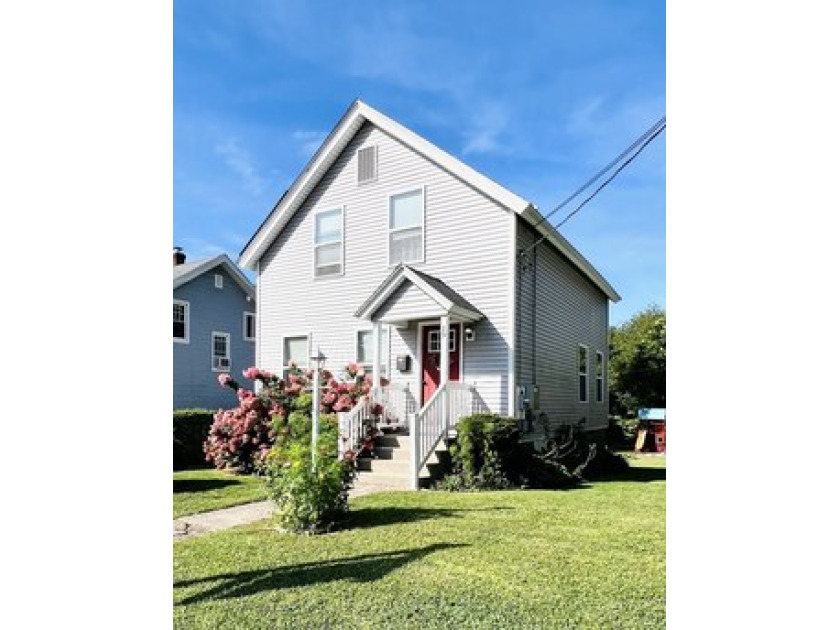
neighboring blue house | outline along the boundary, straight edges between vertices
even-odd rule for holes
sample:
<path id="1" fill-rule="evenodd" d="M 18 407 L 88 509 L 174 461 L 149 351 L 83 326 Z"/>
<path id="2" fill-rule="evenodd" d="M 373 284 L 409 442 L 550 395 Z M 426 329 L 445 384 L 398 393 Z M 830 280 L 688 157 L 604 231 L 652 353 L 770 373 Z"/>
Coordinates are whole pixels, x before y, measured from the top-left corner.
<path id="1" fill-rule="evenodd" d="M 254 286 L 226 254 L 186 264 L 186 258 L 180 248 L 176 248 L 173 254 L 173 409 L 196 408 L 214 409 L 235 407 L 237 402 L 230 389 L 220 387 L 218 380 L 220 374 L 230 372 L 237 379 L 242 370 L 255 364 L 256 306 Z"/>

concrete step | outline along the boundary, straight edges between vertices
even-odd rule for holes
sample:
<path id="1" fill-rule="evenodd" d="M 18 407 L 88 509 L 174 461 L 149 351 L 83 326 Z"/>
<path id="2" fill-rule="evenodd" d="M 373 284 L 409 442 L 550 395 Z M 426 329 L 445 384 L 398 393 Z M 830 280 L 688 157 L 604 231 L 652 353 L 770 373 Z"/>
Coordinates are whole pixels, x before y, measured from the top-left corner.
<path id="1" fill-rule="evenodd" d="M 362 472 L 371 472 L 376 473 L 402 475 L 400 474 L 408 475 L 409 463 L 407 459 L 381 459 L 359 458 L 356 461 L 358 470 Z"/>
<path id="2" fill-rule="evenodd" d="M 354 489 L 363 490 L 369 488 L 385 488 L 399 490 L 407 490 L 412 488 L 410 482 L 407 470 L 398 475 L 380 473 L 360 472 L 353 484 Z"/>
<path id="3" fill-rule="evenodd" d="M 375 442 L 378 446 L 408 449 L 410 445 L 410 436 L 402 434 L 385 434 L 376 438 Z"/>
<path id="4" fill-rule="evenodd" d="M 409 449 L 405 448 L 385 446 L 378 446 L 374 449 L 375 457 L 372 459 L 385 460 L 395 460 L 408 462 L 410 455 Z"/>

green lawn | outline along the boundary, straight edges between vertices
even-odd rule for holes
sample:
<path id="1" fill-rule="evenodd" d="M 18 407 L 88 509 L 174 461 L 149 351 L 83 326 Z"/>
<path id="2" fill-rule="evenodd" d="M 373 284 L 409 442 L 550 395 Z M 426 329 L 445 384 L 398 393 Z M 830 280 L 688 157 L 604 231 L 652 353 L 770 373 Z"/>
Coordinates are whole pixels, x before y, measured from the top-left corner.
<path id="1" fill-rule="evenodd" d="M 665 481 L 664 458 L 633 458 L 634 468 L 620 481 L 600 482 L 572 491 L 513 491 L 480 493 L 408 492 L 371 495 L 353 500 L 350 529 L 314 538 L 278 534 L 265 522 L 174 543 L 174 626 L 180 628 L 665 628 Z"/>
<path id="2" fill-rule="evenodd" d="M 252 476 L 238 476 L 228 472 L 210 469 L 173 472 L 173 518 L 218 509 L 265 499 L 264 486 L 262 481 Z"/>

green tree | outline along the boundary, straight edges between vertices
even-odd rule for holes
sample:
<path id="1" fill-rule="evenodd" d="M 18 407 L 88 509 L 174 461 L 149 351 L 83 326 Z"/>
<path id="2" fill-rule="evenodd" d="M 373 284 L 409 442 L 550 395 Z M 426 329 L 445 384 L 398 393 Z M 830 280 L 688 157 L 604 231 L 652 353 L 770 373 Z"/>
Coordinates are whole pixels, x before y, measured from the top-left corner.
<path id="1" fill-rule="evenodd" d="M 656 305 L 652 305 L 634 316 L 619 327 L 611 327 L 610 344 L 609 382 L 610 388 L 610 409 L 613 414 L 624 415 L 644 407 L 666 407 L 666 317 L 665 310 Z"/>

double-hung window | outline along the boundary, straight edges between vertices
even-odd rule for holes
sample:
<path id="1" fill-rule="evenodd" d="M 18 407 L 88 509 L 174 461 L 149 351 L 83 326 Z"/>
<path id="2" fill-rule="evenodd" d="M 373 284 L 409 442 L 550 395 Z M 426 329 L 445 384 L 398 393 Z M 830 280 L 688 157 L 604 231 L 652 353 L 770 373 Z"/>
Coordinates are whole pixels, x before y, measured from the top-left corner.
<path id="1" fill-rule="evenodd" d="M 344 244 L 344 209 L 339 209 L 324 211 L 316 213 L 314 219 L 315 223 L 314 236 L 314 277 L 334 276 L 343 274 Z"/>
<path id="2" fill-rule="evenodd" d="M 374 361 L 374 330 L 361 330 L 356 333 L 357 350 L 356 357 L 356 362 L 364 366 L 365 374 L 372 374 Z M 381 359 L 380 372 L 380 376 L 387 376 L 388 359 L 390 355 L 389 350 L 389 326 L 382 326 L 380 332 L 380 361 Z"/>
<path id="3" fill-rule="evenodd" d="M 604 356 L 602 352 L 596 351 L 596 402 L 600 403 L 604 401 Z"/>
<path id="4" fill-rule="evenodd" d="M 213 371 L 227 372 L 230 371 L 230 334 L 228 333 L 214 331 L 212 334 L 212 358 L 211 367 Z"/>
<path id="5" fill-rule="evenodd" d="M 588 402 L 588 348 L 583 345 L 578 345 L 578 368 L 579 402 L 584 403 Z"/>
<path id="6" fill-rule="evenodd" d="M 283 362 L 284 360 L 283 375 L 284 379 L 288 375 L 292 362 L 299 368 L 306 369 L 309 361 L 309 341 L 308 336 L 298 336 L 296 337 L 285 337 L 283 341 Z"/>
<path id="7" fill-rule="evenodd" d="M 389 202 L 389 265 L 393 266 L 400 263 L 424 262 L 424 226 L 425 222 L 424 213 L 425 198 L 424 189 L 419 189 L 391 196 Z"/>
<path id="8" fill-rule="evenodd" d="M 189 343 L 189 302 L 180 300 L 173 300 L 173 341 L 180 343 Z"/>

